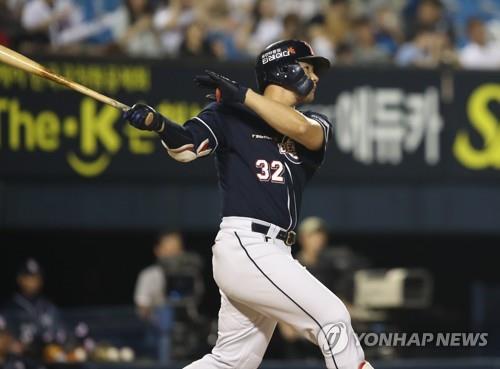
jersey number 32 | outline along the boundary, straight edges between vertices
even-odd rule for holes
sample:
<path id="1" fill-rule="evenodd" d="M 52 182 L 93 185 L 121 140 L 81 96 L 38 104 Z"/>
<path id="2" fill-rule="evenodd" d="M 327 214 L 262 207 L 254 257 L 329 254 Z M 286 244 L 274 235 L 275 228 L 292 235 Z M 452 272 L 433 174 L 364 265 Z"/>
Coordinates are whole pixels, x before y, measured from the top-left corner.
<path id="1" fill-rule="evenodd" d="M 262 159 L 256 160 L 256 167 L 261 170 L 257 174 L 258 179 L 263 182 L 267 182 L 270 181 L 274 183 L 278 183 L 283 184 L 285 181 L 283 176 L 284 170 L 284 166 L 282 162 L 277 160 L 270 162 Z"/>

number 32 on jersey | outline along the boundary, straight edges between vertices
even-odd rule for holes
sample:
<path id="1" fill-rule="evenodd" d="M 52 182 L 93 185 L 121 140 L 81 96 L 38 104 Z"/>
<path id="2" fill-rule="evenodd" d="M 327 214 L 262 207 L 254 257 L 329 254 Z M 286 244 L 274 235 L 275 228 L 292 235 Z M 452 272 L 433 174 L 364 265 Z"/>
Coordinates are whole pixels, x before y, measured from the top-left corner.
<path id="1" fill-rule="evenodd" d="M 256 160 L 256 168 L 261 169 L 257 174 L 258 179 L 263 182 L 270 182 L 275 183 L 284 184 L 285 182 L 283 175 L 285 169 L 283 164 L 281 161 L 275 160 L 270 162 L 262 159 Z"/>

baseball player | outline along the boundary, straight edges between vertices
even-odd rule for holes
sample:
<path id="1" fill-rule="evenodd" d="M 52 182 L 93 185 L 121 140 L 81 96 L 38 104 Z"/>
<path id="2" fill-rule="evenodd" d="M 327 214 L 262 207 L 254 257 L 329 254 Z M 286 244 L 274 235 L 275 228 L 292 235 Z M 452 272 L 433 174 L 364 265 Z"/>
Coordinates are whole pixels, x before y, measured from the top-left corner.
<path id="1" fill-rule="evenodd" d="M 325 116 L 311 111 L 301 112 L 295 108 L 298 104 L 313 102 L 320 74 L 329 68 L 330 64 L 326 58 L 315 56 L 307 43 L 297 40 L 284 40 L 270 45 L 263 50 L 256 60 L 257 92 L 210 70 L 194 79 L 198 85 L 216 92 L 217 102 L 211 103 L 197 116 L 180 125 L 159 114 L 152 108 L 143 104 L 135 104 L 124 116 L 137 129 L 156 131 L 169 155 L 177 161 L 188 162 L 214 154 L 222 193 L 222 221 L 213 246 L 213 274 L 221 295 L 217 342 L 211 353 L 186 367 L 190 369 L 254 369 L 259 367 L 278 320 L 288 324 L 322 349 L 327 368 L 344 369 L 371 369 L 371 365 L 364 360 L 364 353 L 352 329 L 349 314 L 343 302 L 324 286 L 291 256 L 291 247 L 295 241 L 295 229 L 298 221 L 303 190 L 324 159 L 326 147 L 332 135 L 332 125 Z"/>

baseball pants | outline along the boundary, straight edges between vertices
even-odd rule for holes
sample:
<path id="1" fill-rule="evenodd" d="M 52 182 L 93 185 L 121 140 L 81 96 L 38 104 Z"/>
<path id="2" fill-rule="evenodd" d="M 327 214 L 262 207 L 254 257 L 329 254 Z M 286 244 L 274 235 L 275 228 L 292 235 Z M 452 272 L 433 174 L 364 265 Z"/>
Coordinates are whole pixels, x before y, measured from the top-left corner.
<path id="1" fill-rule="evenodd" d="M 291 248 L 282 241 L 275 238 L 281 228 L 252 218 L 236 217 L 224 217 L 213 247 L 213 274 L 220 291 L 221 303 L 218 320 L 218 339 L 211 353 L 184 368 L 187 369 L 256 369 L 260 364 L 278 321 L 291 325 L 305 337 L 320 347 L 325 359 L 326 366 L 330 369 L 357 369 L 364 360 L 364 354 L 351 326 L 349 313 L 341 300 L 314 277 L 297 261 L 291 256 Z M 252 222 L 270 226 L 267 236 L 250 230 Z"/>

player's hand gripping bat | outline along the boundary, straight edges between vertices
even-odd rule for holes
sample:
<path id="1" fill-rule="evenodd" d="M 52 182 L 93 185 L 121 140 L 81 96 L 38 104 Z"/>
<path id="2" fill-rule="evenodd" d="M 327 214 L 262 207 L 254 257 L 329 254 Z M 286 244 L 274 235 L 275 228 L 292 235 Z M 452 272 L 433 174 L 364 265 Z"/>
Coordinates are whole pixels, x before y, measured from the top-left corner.
<path id="1" fill-rule="evenodd" d="M 112 106 L 123 111 L 128 111 L 130 107 L 120 102 L 91 89 L 75 82 L 67 79 L 53 72 L 34 61 L 6 47 L 0 45 L 0 61 L 5 63 L 11 66 L 52 81 L 91 97 L 101 102 Z"/>

